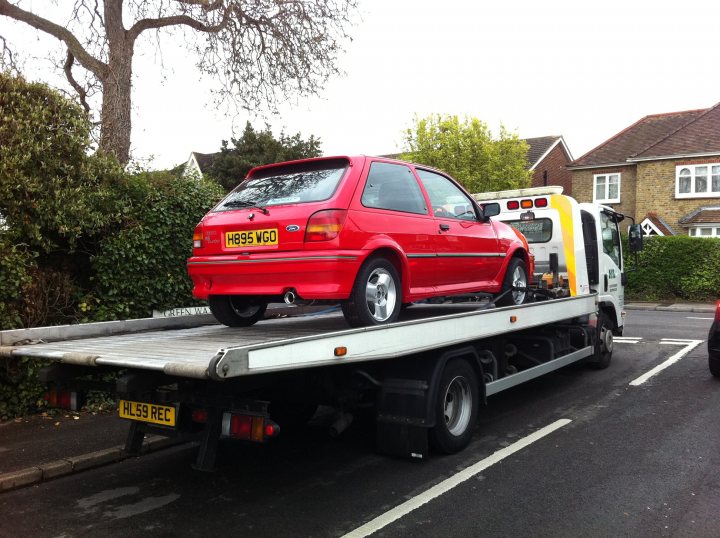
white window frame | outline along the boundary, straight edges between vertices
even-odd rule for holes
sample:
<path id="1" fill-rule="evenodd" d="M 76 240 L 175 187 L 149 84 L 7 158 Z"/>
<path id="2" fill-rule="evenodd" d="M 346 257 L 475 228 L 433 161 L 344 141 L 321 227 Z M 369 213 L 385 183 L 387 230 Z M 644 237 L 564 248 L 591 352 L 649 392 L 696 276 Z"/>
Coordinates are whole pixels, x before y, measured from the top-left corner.
<path id="1" fill-rule="evenodd" d="M 617 172 L 596 174 L 593 177 L 593 201 L 599 203 L 606 203 L 610 204 L 615 203 L 620 203 L 621 193 L 621 173 Z M 617 198 L 608 198 L 609 185 L 609 181 L 612 176 L 617 176 Z M 606 178 L 605 187 L 605 198 L 597 198 L 597 186 L 598 178 L 602 178 L 600 177 Z"/>
<path id="2" fill-rule="evenodd" d="M 712 167 L 720 167 L 720 162 L 702 163 L 691 165 L 676 165 L 675 192 L 675 198 L 720 198 L 720 191 L 716 192 L 712 192 Z M 700 167 L 704 167 L 708 170 L 706 176 L 707 191 L 701 192 L 696 192 L 696 169 Z M 680 186 L 680 172 L 685 169 L 689 169 L 691 183 L 690 192 L 686 193 L 679 192 Z"/>
<path id="3" fill-rule="evenodd" d="M 695 238 L 716 238 L 720 237 L 720 223 L 710 223 L 702 225 L 692 226 L 688 229 L 688 236 Z M 710 235 L 701 235 L 701 229 L 710 229 L 711 231 Z"/>

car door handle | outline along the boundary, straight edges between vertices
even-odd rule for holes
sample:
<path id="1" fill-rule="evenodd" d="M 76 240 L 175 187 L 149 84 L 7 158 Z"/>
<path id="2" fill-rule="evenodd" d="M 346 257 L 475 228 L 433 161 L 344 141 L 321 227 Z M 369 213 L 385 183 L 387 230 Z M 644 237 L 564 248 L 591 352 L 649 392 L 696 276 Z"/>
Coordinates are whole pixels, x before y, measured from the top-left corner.
<path id="1" fill-rule="evenodd" d="M 441 231 L 447 231 L 450 229 L 450 225 L 446 224 L 440 224 L 439 227 Z"/>

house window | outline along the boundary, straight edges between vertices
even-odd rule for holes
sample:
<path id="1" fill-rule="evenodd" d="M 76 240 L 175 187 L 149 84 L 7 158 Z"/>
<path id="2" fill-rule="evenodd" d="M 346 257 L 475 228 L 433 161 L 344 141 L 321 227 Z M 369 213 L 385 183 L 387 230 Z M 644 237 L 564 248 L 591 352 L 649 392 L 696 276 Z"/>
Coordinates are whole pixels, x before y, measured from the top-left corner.
<path id="1" fill-rule="evenodd" d="M 699 226 L 690 227 L 688 232 L 689 236 L 694 237 L 706 238 L 713 237 L 720 237 L 720 222 L 715 224 L 710 224 Z"/>
<path id="2" fill-rule="evenodd" d="M 676 198 L 720 197 L 720 163 L 715 164 L 683 165 L 676 167 Z"/>
<path id="3" fill-rule="evenodd" d="M 621 174 L 617 173 L 612 174 L 604 174 L 594 175 L 594 201 L 602 203 L 620 203 L 620 188 Z"/>

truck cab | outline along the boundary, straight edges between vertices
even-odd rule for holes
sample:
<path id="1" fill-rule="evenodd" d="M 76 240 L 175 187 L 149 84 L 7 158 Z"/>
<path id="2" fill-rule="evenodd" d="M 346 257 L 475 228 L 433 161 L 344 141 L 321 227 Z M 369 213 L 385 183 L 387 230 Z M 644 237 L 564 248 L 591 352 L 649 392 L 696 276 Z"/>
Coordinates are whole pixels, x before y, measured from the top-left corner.
<path id="1" fill-rule="evenodd" d="M 613 334 L 622 335 L 624 321 L 624 288 L 626 281 L 619 225 L 627 217 L 609 207 L 594 203 L 579 203 L 571 197 L 563 194 L 563 187 L 552 186 L 474 194 L 475 199 L 482 205 L 493 203 L 500 204 L 499 213 L 495 218 L 510 224 L 525 236 L 535 260 L 535 273 L 531 279 L 539 286 L 559 285 L 565 288 L 570 296 L 597 293 L 600 310 Z M 559 275 L 558 282 L 551 283 L 549 275 L 555 272 Z"/>

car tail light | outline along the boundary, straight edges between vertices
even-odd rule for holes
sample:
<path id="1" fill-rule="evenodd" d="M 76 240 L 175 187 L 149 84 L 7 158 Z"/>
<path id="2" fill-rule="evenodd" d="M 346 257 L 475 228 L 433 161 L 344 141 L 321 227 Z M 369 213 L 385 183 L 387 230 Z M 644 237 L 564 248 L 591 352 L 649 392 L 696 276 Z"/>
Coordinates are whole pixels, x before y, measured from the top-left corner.
<path id="1" fill-rule="evenodd" d="M 714 319 L 716 321 L 720 321 L 720 300 L 716 302 L 716 307 Z"/>
<path id="2" fill-rule="evenodd" d="M 238 439 L 258 442 L 262 442 L 269 438 L 277 436 L 280 431 L 280 427 L 274 422 L 269 419 L 262 416 L 230 413 L 224 413 L 222 423 L 222 435 Z"/>
<path id="3" fill-rule="evenodd" d="M 324 210 L 316 212 L 309 218 L 306 229 L 305 238 L 305 242 L 324 241 L 335 239 L 339 234 L 342 229 L 346 216 L 347 210 L 340 210 L 334 209 L 332 210 Z"/>
<path id="4" fill-rule="evenodd" d="M 49 389 L 45 394 L 44 398 L 51 407 L 75 411 L 79 410 L 83 404 L 81 395 L 78 392 L 66 390 Z"/>
<path id="5" fill-rule="evenodd" d="M 203 244 L 203 229 L 202 222 L 196 226 L 193 235 L 193 248 L 196 249 L 202 248 Z"/>

